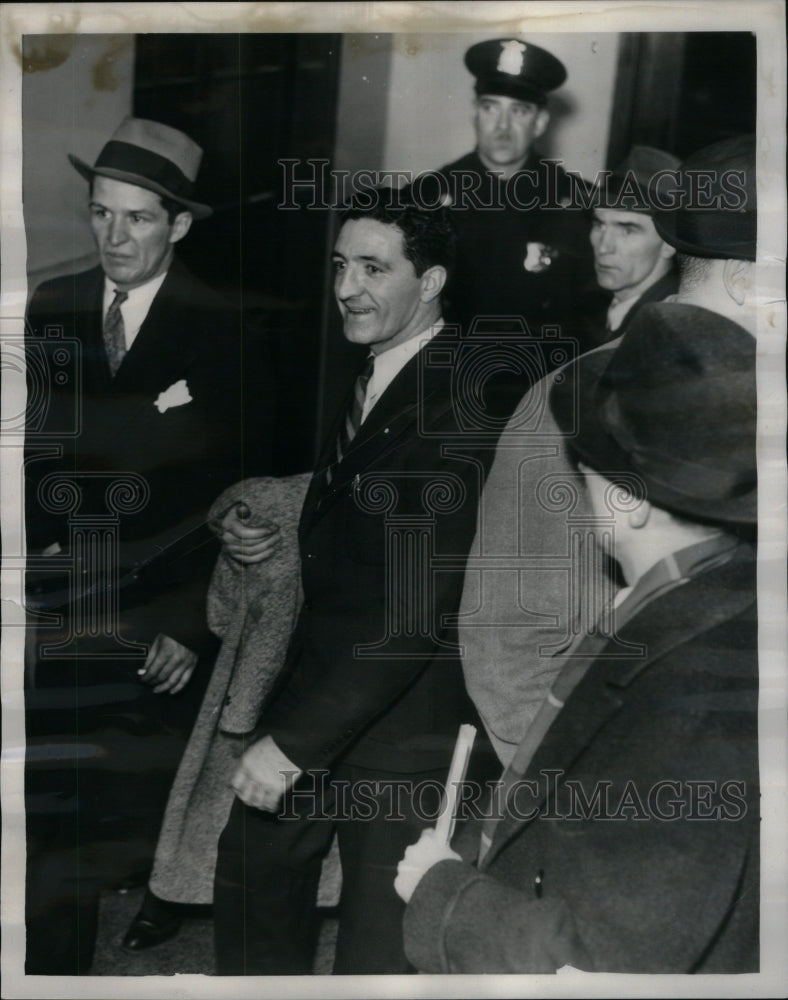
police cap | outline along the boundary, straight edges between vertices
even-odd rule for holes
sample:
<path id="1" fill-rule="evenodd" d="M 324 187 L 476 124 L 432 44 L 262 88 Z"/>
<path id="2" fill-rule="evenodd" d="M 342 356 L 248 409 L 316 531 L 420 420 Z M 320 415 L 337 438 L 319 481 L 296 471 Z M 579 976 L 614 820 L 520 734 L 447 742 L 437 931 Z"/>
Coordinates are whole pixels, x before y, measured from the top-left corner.
<path id="1" fill-rule="evenodd" d="M 567 78 L 566 68 L 554 55 L 539 47 L 515 38 L 504 38 L 477 43 L 465 53 L 465 64 L 476 80 L 475 93 L 507 96 L 520 100 L 544 104 L 548 92 L 561 86 Z"/>

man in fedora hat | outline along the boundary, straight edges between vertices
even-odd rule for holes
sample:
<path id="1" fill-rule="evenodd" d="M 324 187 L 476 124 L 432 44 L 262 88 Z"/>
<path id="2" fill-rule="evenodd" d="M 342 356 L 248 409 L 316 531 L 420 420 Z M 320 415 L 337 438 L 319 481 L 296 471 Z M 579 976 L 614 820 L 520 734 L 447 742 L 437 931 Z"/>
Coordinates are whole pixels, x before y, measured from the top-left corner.
<path id="1" fill-rule="evenodd" d="M 586 185 L 578 178 L 571 179 L 557 161 L 545 161 L 534 145 L 549 127 L 548 95 L 562 86 L 568 75 L 560 60 L 543 48 L 514 37 L 479 42 L 467 50 L 464 62 L 475 81 L 473 111 L 476 149 L 440 169 L 416 178 L 412 186 L 415 197 L 430 205 L 441 201 L 450 207 L 460 243 L 457 270 L 447 289 L 448 319 L 469 331 L 479 319 L 478 331 L 515 330 L 511 317 L 524 319 L 531 337 L 539 336 L 541 324 L 566 325 L 573 317 L 573 292 L 580 289 L 591 274 L 583 213 L 564 209 L 575 204 L 579 184 L 583 191 Z"/>
<path id="2" fill-rule="evenodd" d="M 29 413 L 26 470 L 30 606 L 59 613 L 61 627 L 39 627 L 27 705 L 32 747 L 80 742 L 57 773 L 35 762 L 45 751 L 31 753 L 28 771 L 28 972 L 75 973 L 87 971 L 91 960 L 98 889 L 147 874 L 169 785 L 200 700 L 215 644 L 206 627 L 204 601 L 217 546 L 204 522 L 210 503 L 228 484 L 242 478 L 242 324 L 236 308 L 191 276 L 174 253 L 195 219 L 207 219 L 212 210 L 193 196 L 203 150 L 183 132 L 155 121 L 126 118 L 92 164 L 70 155 L 71 164 L 89 183 L 89 213 L 99 264 L 88 271 L 46 282 L 35 291 L 28 310 Z M 56 796 L 68 803 L 55 814 L 40 805 Z M 260 447 L 264 450 L 266 427 L 258 428 Z M 43 418 L 34 406 L 45 399 Z"/>
<path id="3" fill-rule="evenodd" d="M 466 683 L 502 762 L 507 764 L 547 693 L 575 636 L 592 626 L 608 591 L 617 583 L 609 565 L 597 559 L 588 538 L 589 497 L 581 479 L 573 474 L 564 438 L 547 404 L 550 388 L 563 371 L 559 369 L 538 382 L 522 397 L 500 438 L 484 491 L 474 549 L 482 558 L 469 561 L 461 607 L 460 634 Z M 656 233 L 653 243 L 658 260 L 664 255 L 663 243 L 677 250 L 680 279 L 675 301 L 714 310 L 755 335 L 756 317 L 753 300 L 756 239 L 755 156 L 751 137 L 737 137 L 695 153 L 684 166 L 655 172 L 664 188 L 657 195 L 666 204 L 671 191 L 677 207 L 671 216 L 649 192 L 647 200 Z M 686 173 L 687 163 L 694 174 L 704 170 L 714 181 L 703 185 L 707 200 L 701 208 L 679 195 L 692 184 Z M 619 326 L 616 337 L 597 348 L 608 360 L 625 340 L 637 312 Z M 735 179 L 740 195 L 722 197 Z M 578 400 L 577 423 L 583 425 L 583 399 Z M 593 344 L 593 332 L 580 337 Z M 645 212 L 632 213 L 634 218 L 645 220 Z M 657 282 L 643 294 L 655 294 Z"/>
<path id="4" fill-rule="evenodd" d="M 650 185 L 649 200 L 652 205 L 655 228 L 664 242 L 675 249 L 680 277 L 679 301 L 704 307 L 727 316 L 756 335 L 755 282 L 755 265 L 757 245 L 757 209 L 755 136 L 748 134 L 727 138 L 693 153 L 675 171 L 655 176 Z"/>
<path id="5" fill-rule="evenodd" d="M 604 352 L 591 352 L 569 367 L 551 391 L 550 406 L 588 485 L 598 547 L 618 561 L 626 584 L 591 632 L 576 644 L 581 656 L 566 660 L 537 716 L 503 775 L 498 806 L 486 812 L 481 831 L 467 831 L 456 853 L 427 831 L 400 863 L 396 888 L 409 903 L 404 922 L 406 952 L 420 971 L 436 973 L 493 972 L 552 973 L 566 965 L 587 971 L 633 973 L 742 973 L 759 971 L 759 863 L 758 684 L 755 547 L 750 542 L 757 520 L 755 341 L 741 326 L 703 308 L 663 303 L 644 307 L 609 364 Z M 585 421 L 575 423 L 579 398 Z"/>

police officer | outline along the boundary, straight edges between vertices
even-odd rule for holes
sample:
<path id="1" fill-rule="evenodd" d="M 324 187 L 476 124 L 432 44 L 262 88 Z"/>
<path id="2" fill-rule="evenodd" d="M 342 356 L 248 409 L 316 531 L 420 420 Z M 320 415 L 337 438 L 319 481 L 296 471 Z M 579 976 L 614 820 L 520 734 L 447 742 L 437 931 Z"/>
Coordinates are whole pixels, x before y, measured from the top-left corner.
<path id="1" fill-rule="evenodd" d="M 476 79 L 474 107 L 475 150 L 435 172 L 414 179 L 413 188 L 415 200 L 439 199 L 452 207 L 452 218 L 459 236 L 459 258 L 455 275 L 447 291 L 448 319 L 470 329 L 475 318 L 487 329 L 512 328 L 503 317 L 523 317 L 532 336 L 539 334 L 541 324 L 566 324 L 572 312 L 573 291 L 592 279 L 587 216 L 580 210 L 573 211 L 586 184 L 578 177 L 569 177 L 558 161 L 543 160 L 532 144 L 547 130 L 551 116 L 546 106 L 547 94 L 561 86 L 568 77 L 564 65 L 548 51 L 513 37 L 475 43 L 465 54 L 465 64 Z"/>

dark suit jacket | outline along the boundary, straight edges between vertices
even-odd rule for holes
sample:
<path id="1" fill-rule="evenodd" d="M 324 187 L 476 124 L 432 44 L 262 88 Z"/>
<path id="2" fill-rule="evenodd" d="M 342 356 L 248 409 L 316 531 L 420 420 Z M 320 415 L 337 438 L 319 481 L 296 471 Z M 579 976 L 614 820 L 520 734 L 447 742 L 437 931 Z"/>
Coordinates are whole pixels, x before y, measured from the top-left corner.
<path id="1" fill-rule="evenodd" d="M 642 307 L 647 304 L 662 301 L 678 292 L 679 280 L 675 268 L 644 291 L 627 312 L 617 330 L 612 332 L 606 329 L 607 311 L 613 296 L 608 292 L 596 286 L 583 296 L 578 306 L 579 317 L 576 330 L 580 353 L 591 350 L 609 341 L 623 336 Z"/>
<path id="2" fill-rule="evenodd" d="M 473 435 L 461 429 L 457 404 L 463 389 L 452 384 L 457 340 L 444 330 L 401 370 L 369 414 L 328 486 L 324 467 L 331 461 L 341 412 L 329 435 L 305 501 L 300 526 L 304 602 L 288 655 L 289 671 L 283 690 L 261 718 L 259 732 L 270 732 L 284 753 L 303 770 L 327 767 L 339 758 L 358 765 L 407 773 L 446 765 L 450 759 L 459 724 L 478 718 L 465 692 L 451 617 L 456 612 L 462 586 L 464 564 L 475 529 L 478 497 L 495 448 L 495 435 Z M 502 393 L 493 399 L 505 423 L 506 396 Z M 407 550 L 414 554 L 415 565 L 405 566 Z"/>
<path id="3" fill-rule="evenodd" d="M 34 552 L 55 541 L 69 549 L 69 517 L 107 515 L 107 477 L 133 473 L 143 478 L 149 498 L 133 511 L 119 517 L 120 559 L 122 573 L 153 562 L 122 600 L 136 610 L 123 618 L 128 637 L 148 642 L 161 630 L 194 649 L 206 639 L 204 592 L 217 549 L 206 529 L 177 543 L 203 520 L 212 501 L 228 484 L 242 478 L 243 328 L 238 310 L 193 278 L 175 259 L 134 342 L 113 379 L 110 375 L 102 338 L 103 271 L 99 268 L 44 283 L 34 294 L 28 312 L 29 405 L 26 450 L 28 551 Z M 66 474 L 83 492 L 79 510 L 53 511 L 46 478 L 51 473 Z M 184 379 L 192 401 L 160 411 L 154 404 L 161 393 Z M 253 471 L 266 471 L 264 424 L 261 435 L 261 468 Z M 255 385 L 255 398 L 265 398 L 265 389 Z"/>
<path id="4" fill-rule="evenodd" d="M 566 964 L 589 971 L 689 973 L 750 972 L 758 970 L 759 856 L 759 798 L 757 724 L 758 680 L 754 553 L 743 545 L 733 561 L 700 575 L 650 602 L 621 631 L 621 639 L 646 645 L 646 658 L 616 659 L 602 651 L 571 695 L 534 755 L 523 780 L 537 782 L 538 793 L 518 795 L 517 804 L 499 823 L 481 871 L 466 862 L 444 861 L 430 869 L 416 888 L 405 917 L 406 953 L 421 971 L 550 973 Z M 567 797 L 571 779 L 591 803 L 595 790 L 607 796 L 607 820 L 593 806 L 589 813 Z M 462 852 L 478 850 L 478 828 L 468 836 Z M 546 796 L 551 783 L 558 793 Z"/>

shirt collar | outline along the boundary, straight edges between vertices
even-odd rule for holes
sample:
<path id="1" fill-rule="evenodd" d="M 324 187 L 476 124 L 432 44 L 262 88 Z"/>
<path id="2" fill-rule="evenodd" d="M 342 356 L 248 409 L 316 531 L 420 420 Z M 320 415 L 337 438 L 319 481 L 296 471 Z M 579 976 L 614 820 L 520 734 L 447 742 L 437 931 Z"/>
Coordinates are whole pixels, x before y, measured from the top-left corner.
<path id="1" fill-rule="evenodd" d="M 167 271 L 142 285 L 127 292 L 127 298 L 121 307 L 121 312 L 124 322 L 124 329 L 127 349 L 130 348 L 148 313 L 155 297 L 166 278 Z M 105 274 L 103 304 L 103 315 L 105 316 L 118 290 L 116 285 Z"/>
<path id="2" fill-rule="evenodd" d="M 441 319 L 424 331 L 396 346 L 375 356 L 375 361 L 373 373 L 367 385 L 366 395 L 362 412 L 362 422 L 387 388 L 398 374 L 426 343 L 432 339 L 443 327 L 445 321 Z"/>

